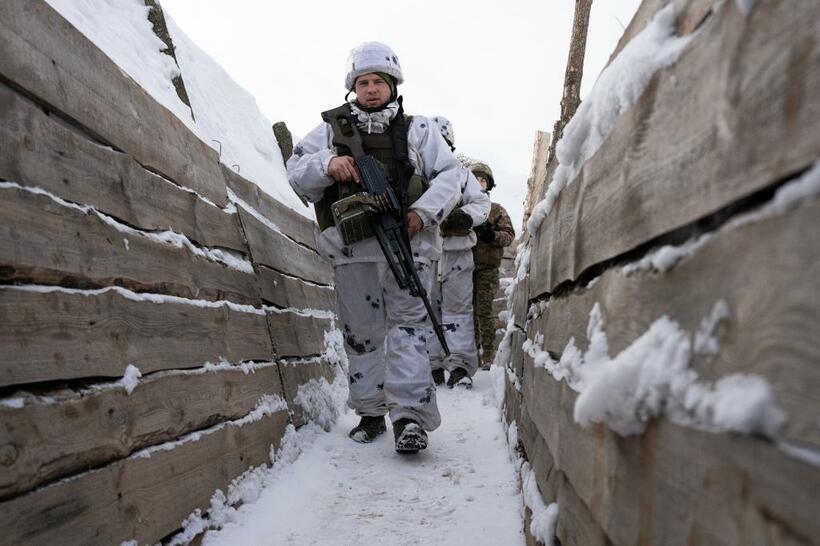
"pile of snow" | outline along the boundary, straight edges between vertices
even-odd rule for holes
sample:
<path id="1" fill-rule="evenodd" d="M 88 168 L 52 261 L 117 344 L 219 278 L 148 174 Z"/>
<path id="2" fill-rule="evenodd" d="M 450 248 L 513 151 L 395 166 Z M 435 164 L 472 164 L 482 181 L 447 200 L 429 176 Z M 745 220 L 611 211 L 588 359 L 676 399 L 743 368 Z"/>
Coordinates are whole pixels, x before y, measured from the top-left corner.
<path id="1" fill-rule="evenodd" d="M 626 275 L 630 275 L 640 271 L 654 271 L 662 273 L 667 271 L 673 267 L 682 260 L 692 255 L 712 238 L 710 234 L 704 234 L 681 245 L 664 245 L 652 251 L 639 260 L 627 265 L 622 268 L 622 273 Z"/>
<path id="2" fill-rule="evenodd" d="M 536 481 L 535 474 L 528 462 L 523 459 L 517 448 L 518 444 L 518 435 L 517 424 L 514 420 L 507 428 L 507 440 L 510 458 L 514 463 L 519 475 L 521 485 L 523 505 L 531 510 L 531 522 L 529 528 L 530 534 L 542 544 L 549 546 L 553 546 L 559 511 L 559 503 L 552 503 L 548 505 L 544 502 Z"/>
<path id="3" fill-rule="evenodd" d="M 160 52 L 167 47 L 154 33 L 148 18 L 149 9 L 142 0 L 47 0 L 50 5 L 96 45 L 156 100 L 175 115 L 206 144 L 219 152 L 221 162 L 258 186 L 274 198 L 309 218 L 313 217 L 312 210 L 305 207 L 289 186 L 282 157 L 269 120 L 261 113 L 253 97 L 233 80 L 218 64 L 190 40 L 166 12 L 166 23 L 174 45 L 177 64 L 171 56 Z M 190 109 L 178 96 L 171 80 L 181 74 L 191 105 Z"/>
<path id="4" fill-rule="evenodd" d="M 786 183 L 777 190 L 773 198 L 759 209 L 744 215 L 739 216 L 730 223 L 728 227 L 738 227 L 762 220 L 780 214 L 797 206 L 804 202 L 820 197 L 820 160 L 817 160 L 807 171 Z"/>
<path id="5" fill-rule="evenodd" d="M 139 369 L 131 363 L 126 368 L 125 373 L 119 383 L 129 396 L 140 382 L 142 375 Z"/>
<path id="6" fill-rule="evenodd" d="M 675 6 L 671 3 L 656 14 L 644 30 L 632 39 L 599 76 L 588 98 L 582 103 L 564 130 L 563 136 L 556 145 L 556 155 L 558 166 L 549 185 L 544 199 L 535 206 L 526 226 L 531 234 L 536 232 L 544 219 L 550 212 L 560 192 L 575 179 L 585 162 L 595 154 L 614 127 L 618 119 L 639 97 L 655 72 L 676 62 L 692 36 L 677 37 Z"/>
<path id="7" fill-rule="evenodd" d="M 714 356 L 718 349 L 713 333 L 718 324 L 728 318 L 728 305 L 720 300 L 701 324 L 694 337 L 666 316 L 656 320 L 642 336 L 613 358 L 609 358 L 607 338 L 603 328 L 603 318 L 598 303 L 591 310 L 588 328 L 589 348 L 583 353 L 571 338 L 557 362 L 541 349 L 543 335 L 524 343 L 524 350 L 535 359 L 536 366 L 542 366 L 558 381 L 565 380 L 579 395 L 574 408 L 574 418 L 580 424 L 603 423 L 622 435 L 641 434 L 651 419 L 663 416 L 678 424 L 715 432 L 729 431 L 745 434 L 759 434 L 775 439 L 785 423 L 785 416 L 775 402 L 767 382 L 759 376 L 737 373 L 722 378 L 713 384 L 699 380 L 697 372 L 690 367 L 693 352 Z"/>

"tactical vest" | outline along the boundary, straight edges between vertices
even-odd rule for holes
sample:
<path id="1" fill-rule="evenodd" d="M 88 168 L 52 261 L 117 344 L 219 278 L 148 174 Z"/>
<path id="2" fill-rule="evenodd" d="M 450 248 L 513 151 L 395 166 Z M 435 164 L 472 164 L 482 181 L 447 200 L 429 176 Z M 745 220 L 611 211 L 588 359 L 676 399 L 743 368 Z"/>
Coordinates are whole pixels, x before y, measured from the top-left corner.
<path id="1" fill-rule="evenodd" d="M 393 158 L 393 144 L 389 128 L 382 133 L 361 133 L 363 149 L 365 153 L 374 157 L 382 167 L 387 178 L 397 196 L 401 193 L 398 185 L 400 164 Z M 361 191 L 361 187 L 353 183 L 342 183 L 336 182 L 325 189 L 322 199 L 314 204 L 317 221 L 321 230 L 334 226 L 334 222 L 331 208 L 332 204 L 341 199 Z M 407 204 L 410 205 L 420 198 L 429 185 L 424 177 L 414 172 L 409 181 L 407 191 Z M 337 148 L 336 153 L 340 156 L 348 156 L 352 154 L 345 148 Z M 405 123 L 409 130 L 412 120 L 412 116 L 405 116 Z"/>

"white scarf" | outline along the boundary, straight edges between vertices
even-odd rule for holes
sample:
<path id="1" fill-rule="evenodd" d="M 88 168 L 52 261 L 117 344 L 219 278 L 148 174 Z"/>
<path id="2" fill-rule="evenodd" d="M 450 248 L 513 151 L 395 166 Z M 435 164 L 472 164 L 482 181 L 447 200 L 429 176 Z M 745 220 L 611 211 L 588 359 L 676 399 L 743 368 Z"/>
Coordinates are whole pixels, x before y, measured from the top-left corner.
<path id="1" fill-rule="evenodd" d="M 352 113 L 358 121 L 357 126 L 369 134 L 374 133 L 383 133 L 387 128 L 392 120 L 396 115 L 398 111 L 399 105 L 397 101 L 393 101 L 389 103 L 380 110 L 373 112 L 366 112 L 359 107 L 353 100 L 350 103 Z"/>

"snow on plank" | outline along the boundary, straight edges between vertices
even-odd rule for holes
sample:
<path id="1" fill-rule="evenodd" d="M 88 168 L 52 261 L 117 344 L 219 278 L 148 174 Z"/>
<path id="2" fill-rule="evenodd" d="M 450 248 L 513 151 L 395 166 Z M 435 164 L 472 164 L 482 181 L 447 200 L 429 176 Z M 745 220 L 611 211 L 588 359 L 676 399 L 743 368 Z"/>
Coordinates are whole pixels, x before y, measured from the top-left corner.
<path id="1" fill-rule="evenodd" d="M 543 367 L 533 366 L 532 359 L 525 357 L 524 402 L 540 434 L 546 441 L 554 458 L 553 472 L 563 474 L 614 544 L 678 544 L 695 535 L 705 544 L 752 544 L 758 539 L 761 528 L 777 529 L 782 536 L 813 537 L 820 533 L 820 523 L 816 517 L 816 493 L 820 488 L 820 474 L 815 466 L 788 456 L 775 445 L 758 438 L 709 433 L 679 426 L 664 420 L 654 421 L 643 435 L 622 437 L 600 424 L 584 430 L 575 421 L 573 415 L 577 394 L 564 382 L 556 382 Z M 690 517 L 670 518 L 671 513 L 685 513 Z M 736 525 L 739 518 L 756 524 Z M 612 503 L 601 499 L 619 499 Z"/>
<path id="2" fill-rule="evenodd" d="M 169 231 L 155 233 L 135 230 L 87 207 L 75 205 L 38 188 L 20 187 L 12 183 L 0 183 L 0 233 L 0 262 L 4 265 L 2 277 L 9 279 L 32 279 L 40 283 L 59 283 L 69 277 L 75 283 L 105 284 L 120 283 L 125 286 L 169 293 L 186 297 L 221 298 L 225 296 L 244 303 L 258 301 L 258 295 L 251 263 L 222 250 L 196 247 L 182 235 Z"/>
<path id="3" fill-rule="evenodd" d="M 694 355 L 692 363 L 695 369 L 714 379 L 741 372 L 755 374 L 766 379 L 778 404 L 788 416 L 783 438 L 820 448 L 820 425 L 814 417 L 820 413 L 820 399 L 812 385 L 820 383 L 820 371 L 815 364 L 820 357 L 820 340 L 816 337 L 817 311 L 820 306 L 820 290 L 816 282 L 820 275 L 820 254 L 816 242 L 820 237 L 816 218 L 820 217 L 820 200 L 807 201 L 791 210 L 719 230 L 693 253 L 663 274 L 649 272 L 627 275 L 617 269 L 609 270 L 588 290 L 563 298 L 551 298 L 548 312 L 533 320 L 528 335 L 532 340 L 537 332 L 544 338 L 543 350 L 561 356 L 572 337 L 581 352 L 590 344 L 587 335 L 591 308 L 598 302 L 601 306 L 610 355 L 621 353 L 640 336 L 661 316 L 667 315 L 692 334 L 699 332 L 701 321 L 709 315 L 718 297 L 727 303 L 729 314 L 715 334 L 717 355 Z"/>
<path id="4" fill-rule="evenodd" d="M 295 277 L 320 284 L 329 285 L 333 282 L 332 267 L 318 253 L 295 242 L 280 232 L 272 229 L 241 206 L 237 206 L 238 210 L 252 256 L 255 263 L 264 265 Z"/>
<path id="5" fill-rule="evenodd" d="M 154 294 L 138 294 L 119 288 L 90 291 L 60 289 L 55 287 L 0 287 L 0 321 L 4 326 L 0 331 L 0 349 L 3 365 L 0 375 L 0 386 L 88 377 L 121 377 L 125 365 L 133 362 L 144 374 L 160 370 L 197 367 L 223 358 L 233 362 L 249 360 L 270 360 L 273 354 L 264 311 L 225 302 L 186 299 Z M 284 338 L 290 333 L 282 331 L 273 333 Z"/>
<path id="6" fill-rule="evenodd" d="M 274 336 L 274 347 L 278 358 L 318 355 L 323 352 L 325 345 L 325 333 L 333 328 L 332 320 L 286 310 L 275 310 L 268 308 L 267 313 L 269 327 Z"/>
<path id="7" fill-rule="evenodd" d="M 283 360 L 278 363 L 284 386 L 284 390 L 289 409 L 293 412 L 292 417 L 293 424 L 298 427 L 307 423 L 308 419 L 303 410 L 296 401 L 297 395 L 300 387 L 313 380 L 319 380 L 324 377 L 329 383 L 333 382 L 333 365 L 322 359 L 316 359 L 304 361 Z"/>
<path id="8" fill-rule="evenodd" d="M 129 394 L 118 382 L 95 384 L 76 392 L 67 389 L 37 396 L 20 393 L 12 396 L 20 402 L 12 405 L 10 399 L 0 400 L 0 422 L 15 423 L 14 427 L 0 430 L 0 445 L 14 445 L 14 455 L 12 464 L 0 466 L 0 499 L 25 492 L 42 483 L 89 468 L 96 468 L 147 446 L 169 441 L 189 432 L 209 426 L 216 421 L 236 419 L 250 412 L 263 395 L 283 393 L 277 363 L 233 365 L 223 363 L 184 371 L 176 370 L 152 374 L 142 378 Z"/>
<path id="9" fill-rule="evenodd" d="M 793 6 L 773 2 L 766 17 L 745 17 L 732 2 L 722 3 L 693 38 L 686 51 L 673 67 L 656 75 L 640 99 L 622 115 L 598 153 L 588 161 L 575 181 L 565 188 L 538 232 L 536 248 L 533 252 L 531 296 L 552 291 L 559 283 L 574 279 L 591 266 L 624 253 L 649 240 L 708 215 L 741 198 L 804 169 L 820 155 L 820 95 L 802 91 L 820 87 L 820 44 L 814 38 L 820 4 L 805 1 Z M 792 45 L 805 44 L 797 51 Z"/>
<path id="10" fill-rule="evenodd" d="M 220 206 L 227 205 L 226 186 L 219 167 L 217 153 L 193 134 L 177 116 L 162 106 L 125 73 L 104 53 L 43 0 L 13 0 L 0 3 L 0 48 L 4 53 L 0 58 L 0 74 L 26 91 L 83 126 L 102 140 L 131 155 L 141 164 L 161 173 L 176 183 L 190 188 Z"/>
<path id="11" fill-rule="evenodd" d="M 0 83 L 0 101 L 5 105 L 0 114 L 0 146 L 4 151 L 0 156 L 0 178 L 29 186 L 38 186 L 75 203 L 87 204 L 136 228 L 148 230 L 172 229 L 203 245 L 225 247 L 247 253 L 235 214 L 228 214 L 191 190 L 174 184 L 142 168 L 132 157 L 96 143 L 80 132 L 48 115 L 33 102 Z"/>
<path id="12" fill-rule="evenodd" d="M 229 192 L 230 199 L 256 217 L 259 221 L 268 225 L 271 230 L 276 231 L 299 243 L 316 251 L 316 239 L 318 235 L 318 227 L 315 222 L 307 218 L 278 201 L 238 174 L 223 166 L 222 168 Z"/>
<path id="13" fill-rule="evenodd" d="M 258 272 L 257 279 L 260 287 L 262 299 L 279 307 L 305 309 L 311 308 L 325 310 L 335 310 L 335 291 L 330 287 L 309 282 L 279 272 L 262 265 L 257 268 Z"/>
<path id="14" fill-rule="evenodd" d="M 142 544 L 154 544 L 179 528 L 182 521 L 195 507 L 206 511 L 215 489 L 225 490 L 232 480 L 253 466 L 269 463 L 271 445 L 278 447 L 288 421 L 287 410 L 259 412 L 250 419 L 242 419 L 213 427 L 150 451 L 136 454 L 96 470 L 68 478 L 0 504 L 0 528 L 5 529 L 0 544 L 50 545 L 55 544 L 118 544 L 133 538 Z"/>

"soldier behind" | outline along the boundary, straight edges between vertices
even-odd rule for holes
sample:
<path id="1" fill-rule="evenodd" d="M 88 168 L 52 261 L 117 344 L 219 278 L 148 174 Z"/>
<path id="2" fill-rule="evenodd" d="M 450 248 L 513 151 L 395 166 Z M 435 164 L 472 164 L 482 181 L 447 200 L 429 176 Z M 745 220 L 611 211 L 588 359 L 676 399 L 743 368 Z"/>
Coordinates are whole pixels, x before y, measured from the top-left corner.
<path id="1" fill-rule="evenodd" d="M 492 304 L 499 287 L 499 268 L 505 247 L 513 242 L 515 234 L 509 215 L 500 204 L 492 202 L 488 221 L 474 228 L 478 241 L 473 250 L 475 268 L 473 276 L 475 303 L 476 342 L 480 347 L 480 351 L 483 369 L 489 369 L 495 357 L 495 346 L 496 318 L 493 313 Z M 469 165 L 471 170 L 484 190 L 489 193 L 495 185 L 493 174 L 489 166 L 484 163 L 479 162 Z"/>
<path id="2" fill-rule="evenodd" d="M 441 224 L 441 233 L 443 237 L 442 254 L 438 269 L 438 278 L 431 293 L 434 309 L 445 330 L 445 336 L 451 355 L 445 358 L 440 344 L 433 338 L 430 344 L 430 361 L 435 384 L 443 384 L 445 369 L 451 373 L 447 383 L 450 388 L 463 381 L 469 386 L 472 378 L 478 368 L 478 357 L 476 348 L 473 309 L 473 249 L 477 239 L 472 227 L 486 222 L 490 209 L 490 200 L 473 175 L 466 170 L 467 176 L 459 204 Z M 451 122 L 442 116 L 433 118 L 450 147 L 454 150 L 454 133 Z"/>
<path id="3" fill-rule="evenodd" d="M 331 124 L 321 123 L 297 144 L 287 164 L 289 182 L 296 192 L 316 205 L 316 216 L 322 231 L 317 244 L 322 255 L 333 263 L 338 310 L 349 362 L 349 404 L 362 419 L 349 435 L 356 442 L 369 443 L 386 430 L 384 415 L 389 414 L 393 425 L 395 445 L 398 452 L 413 452 L 427 447 L 427 433 L 441 424 L 429 364 L 427 341 L 433 334 L 423 301 L 400 288 L 375 237 L 370 236 L 346 245 L 334 224 L 331 206 L 340 199 L 361 191 L 359 170 L 348 149 L 335 149 Z M 351 51 L 345 85 L 349 92 L 355 92 L 355 100 L 344 105 L 359 131 L 364 152 L 379 161 L 395 190 L 408 205 L 405 221 L 415 267 L 428 294 L 433 283 L 431 265 L 440 255 L 439 223 L 447 216 L 460 197 L 467 175 L 433 123 L 421 116 L 406 117 L 395 88 L 404 81 L 398 58 L 388 46 L 377 42 L 366 42 Z"/>

